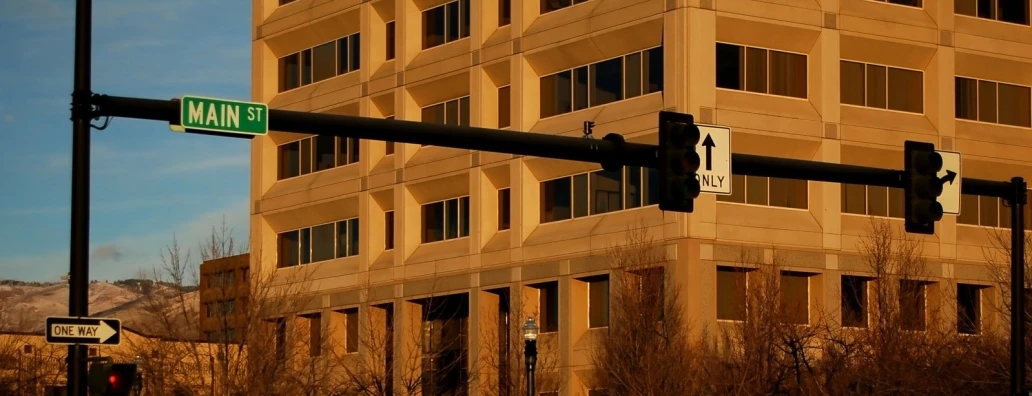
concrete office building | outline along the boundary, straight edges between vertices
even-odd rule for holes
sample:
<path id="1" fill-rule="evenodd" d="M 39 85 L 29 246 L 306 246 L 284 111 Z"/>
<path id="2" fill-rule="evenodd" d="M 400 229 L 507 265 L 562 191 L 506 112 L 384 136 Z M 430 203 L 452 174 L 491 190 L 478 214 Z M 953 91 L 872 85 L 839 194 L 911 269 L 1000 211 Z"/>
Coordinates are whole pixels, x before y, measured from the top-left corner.
<path id="1" fill-rule="evenodd" d="M 924 0 L 643 0 L 253 0 L 253 99 L 281 109 L 508 129 L 580 137 L 583 121 L 595 121 L 596 136 L 618 131 L 630 141 L 656 143 L 657 111 L 667 109 L 694 114 L 698 122 L 731 126 L 734 152 L 901 169 L 903 140 L 933 141 L 938 148 L 963 152 L 963 176 L 999 180 L 1032 175 L 1031 93 L 1032 39 L 1028 1 Z M 863 271 L 855 246 L 870 216 L 887 217 L 901 227 L 902 193 L 880 188 L 733 176 L 733 196 L 702 195 L 693 214 L 661 213 L 655 205 L 655 173 L 631 167 L 615 173 L 601 171 L 599 165 L 435 147 L 273 132 L 252 142 L 252 247 L 252 265 L 284 275 L 305 272 L 316 300 L 307 319 L 351 311 L 366 302 L 392 308 L 398 334 L 419 330 L 398 319 L 417 311 L 428 296 L 452 296 L 458 313 L 466 316 L 457 329 L 439 329 L 475 351 L 480 341 L 478 314 L 499 307 L 499 289 L 519 287 L 540 294 L 533 302 L 547 337 L 558 339 L 566 394 L 582 394 L 593 388 L 588 354 L 594 329 L 608 324 L 606 247 L 621 240 L 630 223 L 643 221 L 668 254 L 666 273 L 685 288 L 685 314 L 700 327 L 735 319 L 721 309 L 741 291 L 723 290 L 735 273 L 717 269 L 734 265 L 742 248 L 769 257 L 775 247 L 786 261 L 783 284 L 794 298 L 838 309 L 842 285 L 861 286 Z M 947 301 L 938 281 L 927 284 L 927 304 L 960 305 L 962 314 L 990 323 L 980 306 L 1000 294 L 990 284 L 983 257 L 988 228 L 1008 225 L 1007 209 L 996 199 L 964 195 L 961 216 L 946 215 L 932 236 L 921 236 L 930 274 L 959 281 L 961 301 Z M 956 320 L 958 310 L 946 309 L 940 320 Z"/>

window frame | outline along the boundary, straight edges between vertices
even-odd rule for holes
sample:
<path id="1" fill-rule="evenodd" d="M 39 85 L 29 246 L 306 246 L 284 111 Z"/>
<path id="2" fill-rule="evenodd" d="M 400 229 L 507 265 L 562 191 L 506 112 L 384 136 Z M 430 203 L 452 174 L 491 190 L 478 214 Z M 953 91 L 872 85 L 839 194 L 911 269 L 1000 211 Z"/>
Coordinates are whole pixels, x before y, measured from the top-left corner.
<path id="1" fill-rule="evenodd" d="M 334 137 L 333 151 L 334 153 L 333 165 L 325 169 L 316 170 L 316 165 L 318 161 L 316 157 L 316 143 L 320 135 L 314 135 L 282 143 L 276 146 L 277 176 L 276 182 L 302 177 L 343 167 L 354 165 L 360 163 L 362 159 L 361 152 L 358 148 L 361 143 L 361 139 L 356 138 Z M 298 174 L 296 175 L 283 177 L 281 173 L 282 169 L 282 151 L 286 145 L 298 143 Z M 309 172 L 305 173 L 303 163 L 304 157 L 302 154 L 302 142 L 307 140 L 310 141 L 309 146 L 309 157 L 312 162 Z M 341 155 L 340 148 L 342 141 L 347 143 L 347 158 L 344 164 L 339 164 Z M 356 158 L 352 161 L 351 155 L 353 152 Z M 355 147 L 353 151 L 352 147 L 353 143 Z"/>
<path id="2" fill-rule="evenodd" d="M 901 204 L 901 208 L 905 209 L 905 196 L 903 196 L 903 189 L 899 188 L 885 187 L 881 187 L 886 189 L 886 216 L 870 214 L 870 185 L 846 183 L 840 183 L 840 215 L 870 217 L 891 220 L 901 220 L 905 219 L 905 212 L 900 214 L 900 216 L 892 216 L 892 193 L 893 189 L 899 190 L 899 193 L 904 200 Z M 865 213 L 863 214 L 848 212 L 845 209 L 847 196 L 846 191 L 847 185 L 860 186 L 864 187 L 864 207 Z"/>
<path id="3" fill-rule="evenodd" d="M 570 0 L 570 5 L 561 6 L 557 8 L 553 8 L 547 9 L 544 7 L 549 0 L 541 0 L 539 3 L 539 16 L 542 16 L 551 13 L 571 8 L 575 6 L 589 2 L 591 0 Z"/>
<path id="4" fill-rule="evenodd" d="M 953 15 L 981 20 L 984 20 L 1007 24 L 1026 28 L 1032 26 L 1032 4 L 1030 4 L 1026 10 L 1025 20 L 1026 19 L 1028 23 L 1019 23 L 1001 20 L 999 18 L 1000 13 L 999 4 L 999 0 L 994 0 L 996 8 L 994 8 L 995 16 L 991 18 L 982 17 L 978 16 L 978 7 L 977 0 L 973 0 L 974 4 L 975 15 L 972 15 L 958 12 L 957 7 L 961 0 L 957 0 L 954 4 Z"/>
<path id="5" fill-rule="evenodd" d="M 1001 81 L 978 78 L 960 74 L 954 74 L 955 101 L 960 98 L 956 98 L 956 87 L 959 79 L 974 80 L 976 88 L 976 94 L 974 99 L 976 108 L 976 119 L 962 118 L 957 115 L 959 108 L 955 105 L 954 120 L 1013 128 L 1026 129 L 1032 129 L 1032 86 Z M 1009 85 L 1028 89 L 1030 93 L 1029 98 L 1030 106 L 1029 111 L 1030 126 L 1022 126 L 1002 123 L 999 121 L 1000 117 L 1000 102 L 999 85 L 1002 84 Z M 992 83 L 996 86 L 995 93 L 995 122 L 981 120 L 981 112 L 979 106 L 981 95 L 981 89 L 979 85 L 980 82 Z"/>
<path id="6" fill-rule="evenodd" d="M 308 265 L 333 261 L 333 260 L 350 258 L 359 256 L 362 251 L 361 247 L 362 241 L 360 227 L 360 216 L 356 216 L 348 218 L 326 222 L 309 226 L 277 232 L 277 269 L 298 267 Z M 333 224 L 333 258 L 315 261 L 313 257 L 313 244 L 314 239 L 312 236 L 315 228 Z M 283 256 L 281 239 L 284 234 L 298 232 L 298 237 L 297 250 L 298 264 L 287 266 L 282 266 Z M 348 230 L 348 239 L 344 254 L 338 252 L 340 234 L 339 223 L 344 223 Z M 302 247 L 304 243 L 300 235 L 302 230 L 309 230 L 309 262 L 303 262 Z M 357 250 L 352 254 L 351 236 L 350 232 L 352 227 L 352 222 L 356 223 L 355 228 L 359 229 L 357 244 Z"/>
<path id="7" fill-rule="evenodd" d="M 734 323 L 741 323 L 747 321 L 749 313 L 748 310 L 749 306 L 748 302 L 749 296 L 750 278 L 750 274 L 757 269 L 749 267 L 730 265 L 723 265 L 717 264 L 715 270 L 714 282 L 715 282 L 714 292 L 716 304 L 715 309 L 715 315 L 717 322 Z M 741 274 L 743 281 L 741 292 L 741 319 L 733 319 L 721 318 L 720 300 L 721 294 L 721 284 L 719 278 L 721 272 L 737 274 Z M 739 290 L 735 289 L 736 299 Z"/>
<path id="8" fill-rule="evenodd" d="M 808 180 L 804 181 L 806 184 L 806 208 L 798 208 L 783 206 L 770 205 L 770 179 L 773 177 L 759 176 L 755 176 L 741 175 L 745 178 L 754 177 L 763 177 L 768 179 L 766 186 L 766 198 L 767 204 L 763 205 L 759 204 L 748 203 L 748 196 L 745 190 L 748 185 L 748 179 L 745 179 L 743 185 L 743 202 L 727 201 L 725 197 L 730 197 L 734 196 L 733 194 L 727 195 L 717 195 L 717 203 L 740 205 L 747 205 L 755 207 L 780 209 L 784 210 L 805 211 L 809 211 L 809 183 L 812 182 Z M 775 179 L 792 180 L 794 179 L 776 178 Z M 735 176 L 733 173 L 732 178 Z"/>
<path id="9" fill-rule="evenodd" d="M 960 204 L 961 210 L 961 214 L 956 216 L 956 222 L 957 226 L 974 227 L 982 227 L 996 229 L 1010 229 L 1010 225 L 1003 226 L 1004 221 L 1010 222 L 1011 213 L 1004 217 L 1002 208 L 1008 208 L 1008 213 L 1012 207 L 1010 206 L 1005 206 L 1006 202 L 1003 198 L 989 196 L 970 194 L 961 194 Z M 996 225 L 986 225 L 982 220 L 982 203 L 983 199 L 996 199 Z M 961 222 L 961 219 L 969 215 L 970 211 L 964 211 L 964 205 L 965 196 L 972 196 L 976 198 L 977 202 L 977 206 L 974 211 L 975 214 L 978 218 L 976 224 Z M 1024 205 L 1025 211 L 1024 218 L 1026 225 L 1032 224 L 1032 206 L 1027 203 Z M 1032 232 L 1032 230 L 1026 229 L 1026 232 Z"/>
<path id="10" fill-rule="evenodd" d="M 394 60 L 396 57 L 396 20 L 385 21 L 385 62 Z"/>
<path id="11" fill-rule="evenodd" d="M 905 4 L 901 4 L 892 0 L 870 0 L 874 2 L 897 6 L 906 7 L 910 9 L 925 9 L 925 0 L 917 0 L 919 3 L 919 5 L 915 6 Z"/>
<path id="12" fill-rule="evenodd" d="M 840 301 L 840 323 L 843 328 L 856 329 L 866 329 L 870 327 L 870 320 L 871 282 L 876 280 L 867 276 L 842 274 L 840 277 L 839 287 Z M 847 325 L 845 317 L 845 310 L 843 306 L 845 303 L 845 292 L 842 286 L 846 283 L 846 278 L 853 278 L 863 284 L 863 299 L 859 302 L 861 310 L 860 314 L 863 322 L 861 326 L 856 326 L 851 324 Z"/>
<path id="13" fill-rule="evenodd" d="M 451 43 L 470 38 L 470 30 L 472 29 L 471 2 L 470 0 L 453 0 L 435 6 L 420 10 L 421 38 L 421 50 L 427 50 L 435 48 Z M 443 8 L 443 34 L 441 43 L 428 46 L 427 42 L 426 14 L 439 8 Z M 449 21 L 449 15 L 447 11 L 447 6 L 453 3 L 457 3 L 459 24 L 458 31 L 458 36 L 455 40 L 448 41 L 448 34 L 449 28 L 454 21 Z M 462 24 L 466 19 L 470 19 L 471 23 L 463 29 Z M 466 11 L 467 18 L 463 18 L 463 11 Z M 465 2 L 466 7 L 462 6 Z"/>
<path id="14" fill-rule="evenodd" d="M 277 57 L 277 69 L 278 89 L 277 94 L 282 94 L 326 81 L 361 70 L 361 56 L 359 47 L 358 64 L 352 69 L 350 64 L 353 56 L 352 54 L 351 37 L 357 35 L 356 41 L 361 45 L 361 31 L 357 31 L 341 37 Z M 312 81 L 308 83 L 304 83 L 303 78 L 305 66 L 303 60 L 302 53 L 308 51 L 314 59 L 314 50 L 319 47 L 332 43 L 334 47 L 334 75 L 318 81 L 314 81 L 314 60 L 312 61 L 310 76 Z M 298 86 L 291 88 L 284 88 L 284 83 L 282 75 L 283 62 L 284 58 L 298 55 Z M 340 73 L 340 41 L 348 41 L 348 53 L 349 67 L 347 73 Z"/>
<path id="15" fill-rule="evenodd" d="M 724 88 L 719 86 L 714 87 L 719 91 L 739 92 L 751 94 L 761 95 L 798 100 L 809 101 L 809 90 L 811 86 L 809 79 L 811 76 L 812 71 L 809 65 L 809 54 L 786 50 L 763 47 L 757 47 L 725 41 L 716 40 L 714 46 L 714 62 L 718 62 L 716 54 L 716 47 L 721 44 L 736 46 L 743 48 L 743 53 L 747 53 L 748 48 L 766 50 L 766 61 L 765 65 L 766 77 L 766 92 L 758 92 L 750 91 L 745 88 L 748 84 L 748 76 L 743 73 L 743 89 Z M 805 89 L 806 93 L 806 97 L 800 97 L 785 95 L 774 94 L 770 93 L 772 81 L 770 71 L 770 51 L 774 51 L 783 53 L 803 56 L 806 61 L 806 72 L 805 77 L 806 85 Z M 746 57 L 743 57 L 743 68 L 747 70 Z M 714 76 L 716 81 L 716 74 Z"/>
<path id="16" fill-rule="evenodd" d="M 658 205 L 659 196 L 655 197 L 657 203 L 647 203 L 646 197 L 648 173 L 651 168 L 641 167 L 623 166 L 620 173 L 621 177 L 620 181 L 621 185 L 620 195 L 621 203 L 621 209 L 599 213 L 592 213 L 594 201 L 592 192 L 592 174 L 605 171 L 601 169 L 557 177 L 539 181 L 539 224 L 552 224 L 620 212 L 630 210 L 640 209 Z M 544 205 L 540 205 L 543 191 L 540 187 L 542 184 L 566 178 L 570 178 L 570 194 L 571 200 L 570 217 L 558 220 L 544 221 L 542 217 Z M 588 214 L 581 216 L 576 216 L 574 206 L 576 187 L 573 178 L 581 175 L 586 175 L 587 203 L 586 210 Z M 628 176 L 630 168 L 638 168 L 640 173 L 639 184 L 639 205 L 634 207 L 628 207 Z"/>
<path id="17" fill-rule="evenodd" d="M 925 70 L 890 65 L 845 58 L 840 58 L 840 65 L 839 81 L 840 89 L 840 95 L 839 102 L 841 106 L 887 111 L 904 114 L 913 115 L 926 115 L 927 111 L 927 107 L 925 101 L 925 94 L 927 89 L 924 78 L 925 74 Z M 921 77 L 921 112 L 915 112 L 889 108 L 889 98 L 891 94 L 890 90 L 892 86 L 889 82 L 888 74 L 890 69 L 895 69 L 899 70 L 919 73 Z M 841 67 L 841 62 L 848 62 L 862 65 L 864 70 L 863 74 L 864 78 L 863 84 L 864 94 L 864 105 L 858 105 L 843 102 L 841 96 L 843 91 Z M 881 67 L 885 68 L 885 108 L 868 106 L 867 75 L 868 65 Z M 877 2 L 884 2 L 881 0 L 870 0 Z"/>
<path id="18" fill-rule="evenodd" d="M 471 206 L 471 194 L 467 194 L 440 200 L 431 201 L 420 204 L 420 244 L 425 245 L 469 238 L 472 231 Z M 443 207 L 442 216 L 442 236 L 440 240 L 429 241 L 426 239 L 427 233 L 427 227 L 425 209 L 428 205 L 433 205 L 441 202 Z M 448 202 L 455 200 L 458 212 L 457 217 L 458 224 L 456 224 L 456 237 L 452 238 L 448 238 L 447 234 L 449 225 L 448 220 Z M 462 235 L 462 225 L 464 220 L 468 221 L 469 226 L 466 231 L 466 235 Z M 466 197 L 466 205 L 465 207 L 466 217 L 462 217 L 463 211 L 462 199 Z"/>
<path id="19" fill-rule="evenodd" d="M 614 104 L 628 100 L 655 94 L 662 95 L 664 91 L 662 85 L 658 91 L 645 93 L 647 82 L 645 78 L 644 62 L 648 52 L 659 48 L 665 63 L 666 55 L 663 42 L 661 44 L 596 61 L 590 63 L 556 71 L 538 77 L 537 82 L 540 89 L 543 79 L 563 73 L 569 72 L 571 76 L 570 95 L 571 110 L 567 112 L 562 112 L 546 116 L 542 116 L 543 109 L 541 100 L 538 101 L 538 112 L 539 120 L 544 120 L 590 109 Z M 592 66 L 620 58 L 621 60 L 621 70 L 622 74 L 620 99 L 597 105 L 592 105 Z M 640 90 L 638 94 L 632 97 L 627 97 L 626 87 L 627 83 L 627 57 L 640 54 L 642 66 L 639 70 Z M 585 77 L 587 82 L 585 100 L 585 108 L 576 109 L 576 70 L 585 68 Z M 661 62 L 663 70 L 661 77 L 664 86 L 666 79 L 666 67 Z"/>

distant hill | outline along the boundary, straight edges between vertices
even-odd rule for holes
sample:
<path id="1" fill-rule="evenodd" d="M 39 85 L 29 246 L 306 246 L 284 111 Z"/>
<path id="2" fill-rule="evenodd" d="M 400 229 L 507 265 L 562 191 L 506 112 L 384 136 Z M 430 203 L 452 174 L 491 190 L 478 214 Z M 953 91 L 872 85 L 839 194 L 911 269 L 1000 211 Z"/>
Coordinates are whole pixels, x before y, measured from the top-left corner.
<path id="1" fill-rule="evenodd" d="M 161 335 L 165 332 L 157 316 L 147 310 L 147 296 L 176 296 L 176 288 L 166 283 L 156 283 L 150 280 L 128 279 L 112 283 L 96 281 L 89 285 L 89 307 L 90 315 L 121 319 L 124 326 L 150 334 Z M 46 316 L 67 316 L 69 288 L 66 282 L 27 282 L 4 280 L 0 282 L 0 313 L 3 319 L 5 330 L 36 332 L 43 330 Z M 195 321 L 199 303 L 196 285 L 185 288 L 183 297 L 187 314 L 183 314 L 183 305 L 171 306 L 169 311 L 178 313 L 179 322 L 184 322 L 183 317 L 191 317 L 191 321 Z"/>

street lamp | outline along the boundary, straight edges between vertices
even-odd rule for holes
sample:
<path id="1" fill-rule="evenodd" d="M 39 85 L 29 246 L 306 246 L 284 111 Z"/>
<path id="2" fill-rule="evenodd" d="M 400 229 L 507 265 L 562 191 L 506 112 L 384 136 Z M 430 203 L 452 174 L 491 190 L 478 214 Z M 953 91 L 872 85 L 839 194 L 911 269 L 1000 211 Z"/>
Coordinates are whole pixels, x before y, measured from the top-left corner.
<path id="1" fill-rule="evenodd" d="M 132 362 L 136 365 L 136 374 L 135 387 L 136 395 L 138 396 L 142 395 L 143 384 L 144 370 L 144 364 L 143 360 L 141 356 L 137 355 Z"/>
<path id="2" fill-rule="evenodd" d="M 537 356 L 537 337 L 539 328 L 531 316 L 529 317 L 523 326 L 523 331 L 525 342 L 525 360 L 527 368 L 527 396 L 533 396 L 536 394 L 535 381 L 535 367 Z"/>

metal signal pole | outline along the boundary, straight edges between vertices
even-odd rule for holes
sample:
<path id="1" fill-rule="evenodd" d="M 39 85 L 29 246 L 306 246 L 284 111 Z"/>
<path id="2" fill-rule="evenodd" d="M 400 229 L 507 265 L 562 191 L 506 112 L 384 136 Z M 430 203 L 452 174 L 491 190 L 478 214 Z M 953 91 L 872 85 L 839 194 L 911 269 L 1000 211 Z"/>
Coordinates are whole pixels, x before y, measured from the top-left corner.
<path id="1" fill-rule="evenodd" d="M 90 121 L 92 117 L 91 92 L 91 27 L 92 0 L 76 0 L 76 11 L 74 74 L 74 89 L 72 95 L 71 119 L 73 123 L 71 207 L 70 248 L 69 315 L 75 317 L 85 317 L 89 315 L 88 300 L 89 270 L 88 266 L 89 216 Z M 67 373 L 67 383 L 70 395 L 85 396 L 87 389 L 87 350 L 85 345 L 69 345 L 68 350 Z"/>

